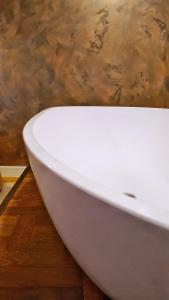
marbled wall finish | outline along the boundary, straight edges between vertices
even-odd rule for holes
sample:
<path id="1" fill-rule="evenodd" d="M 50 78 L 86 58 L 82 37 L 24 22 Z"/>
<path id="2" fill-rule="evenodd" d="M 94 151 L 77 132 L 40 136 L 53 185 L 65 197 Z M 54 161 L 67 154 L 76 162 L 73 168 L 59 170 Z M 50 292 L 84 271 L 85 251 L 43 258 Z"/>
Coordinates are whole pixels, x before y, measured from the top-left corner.
<path id="1" fill-rule="evenodd" d="M 22 164 L 26 160 L 21 137 L 21 131 L 26 121 L 39 111 L 49 106 L 66 105 L 113 105 L 169 107 L 169 0 L 1 0 L 0 5 L 0 163 Z"/>

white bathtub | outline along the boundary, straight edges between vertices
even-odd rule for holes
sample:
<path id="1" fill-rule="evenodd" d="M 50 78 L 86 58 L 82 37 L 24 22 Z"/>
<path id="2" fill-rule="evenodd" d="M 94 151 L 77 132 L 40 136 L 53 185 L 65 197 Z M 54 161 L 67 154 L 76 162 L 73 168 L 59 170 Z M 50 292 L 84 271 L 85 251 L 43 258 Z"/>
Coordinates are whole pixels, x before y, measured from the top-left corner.
<path id="1" fill-rule="evenodd" d="M 169 300 L 169 110 L 161 109 L 102 107 L 65 107 L 61 108 L 54 108 L 43 111 L 28 122 L 24 129 L 24 139 L 32 169 L 42 196 L 49 213 L 57 229 L 71 253 L 83 269 L 104 292 L 115 300 Z"/>

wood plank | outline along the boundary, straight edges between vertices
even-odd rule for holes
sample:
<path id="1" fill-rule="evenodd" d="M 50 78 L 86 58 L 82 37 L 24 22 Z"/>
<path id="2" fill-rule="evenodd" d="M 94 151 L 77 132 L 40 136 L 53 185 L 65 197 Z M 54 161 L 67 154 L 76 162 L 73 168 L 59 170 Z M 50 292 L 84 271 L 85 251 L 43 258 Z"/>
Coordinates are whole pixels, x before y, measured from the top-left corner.
<path id="1" fill-rule="evenodd" d="M 102 293 L 94 284 L 92 281 L 91 282 L 85 274 L 83 280 L 84 296 L 84 300 L 108 300 L 109 298 Z"/>
<path id="2" fill-rule="evenodd" d="M 11 236 L 15 228 L 18 218 L 18 216 L 11 216 L 5 217 L 7 216 L 1 216 L 0 219 L 0 237 L 5 236 Z"/>
<path id="3" fill-rule="evenodd" d="M 79 287 L 82 285 L 81 278 L 81 271 L 73 266 L 68 266 L 64 269 L 63 266 L 58 265 L 57 267 L 48 268 L 48 267 L 43 268 L 43 267 L 39 268 L 33 267 L 12 267 L 4 268 L 0 267 L 0 288 L 3 287 Z"/>
<path id="4" fill-rule="evenodd" d="M 61 267 L 65 270 L 66 268 L 70 269 L 71 268 L 77 270 L 78 273 L 79 269 L 79 268 L 75 263 L 71 255 L 68 252 L 66 248 L 63 252 L 63 246 L 60 250 L 56 249 L 56 251 L 46 249 L 42 250 L 39 251 L 38 249 L 34 250 L 30 249 L 16 249 L 4 247 L 4 251 L 3 252 L 1 246 L 0 249 L 0 267 L 27 267 L 44 268 L 48 267 L 53 268 Z"/>
<path id="5" fill-rule="evenodd" d="M 83 292 L 82 288 L 13 288 L 7 289 L 1 288 L 0 291 L 0 299 L 5 300 L 83 300 Z"/>
<path id="6" fill-rule="evenodd" d="M 44 212 L 44 207 L 40 206 L 36 206 L 36 210 L 35 211 L 34 207 L 17 206 L 18 207 L 7 207 L 9 208 L 5 210 L 3 214 L 5 216 L 10 216 L 14 215 L 14 216 L 19 214 L 20 215 L 36 215 L 36 217 L 42 217 L 42 220 L 44 217 L 44 222 L 50 222 L 49 216 L 47 216 L 47 212 L 45 210 Z"/>
<path id="7" fill-rule="evenodd" d="M 3 253 L 7 251 L 8 245 L 9 244 L 10 236 L 0 236 L 0 253 Z"/>
<path id="8" fill-rule="evenodd" d="M 24 247 L 26 248 L 29 247 L 29 242 L 31 238 L 33 229 L 34 227 L 36 216 L 32 215 L 26 215 L 22 216 L 19 216 L 18 220 L 16 225 L 9 243 L 9 248 L 13 248 Z"/>

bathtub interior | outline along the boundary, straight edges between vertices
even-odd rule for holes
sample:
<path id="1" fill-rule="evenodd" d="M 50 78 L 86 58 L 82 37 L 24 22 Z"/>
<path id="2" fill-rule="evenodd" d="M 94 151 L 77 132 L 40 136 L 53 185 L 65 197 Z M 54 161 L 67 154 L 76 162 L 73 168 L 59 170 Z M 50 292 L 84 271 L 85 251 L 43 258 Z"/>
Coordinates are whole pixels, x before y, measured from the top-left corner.
<path id="1" fill-rule="evenodd" d="M 65 107 L 61 108 L 54 108 L 47 110 L 38 116 L 33 127 L 33 133 L 36 140 L 43 149 L 54 158 L 72 169 L 85 176 L 91 180 L 107 187 L 118 193 L 124 194 L 136 201 L 138 197 L 142 201 L 151 203 L 156 206 L 169 211 L 169 191 L 168 187 L 169 181 L 169 162 L 168 158 L 169 148 L 169 110 L 161 109 L 106 107 Z"/>

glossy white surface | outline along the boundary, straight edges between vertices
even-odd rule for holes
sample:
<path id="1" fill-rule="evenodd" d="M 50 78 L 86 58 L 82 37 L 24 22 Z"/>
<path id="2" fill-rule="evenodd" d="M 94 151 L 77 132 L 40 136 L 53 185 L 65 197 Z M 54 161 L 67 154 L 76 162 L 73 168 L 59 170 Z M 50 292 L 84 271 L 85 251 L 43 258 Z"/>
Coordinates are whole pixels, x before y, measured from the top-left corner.
<path id="1" fill-rule="evenodd" d="M 139 300 L 143 299 L 156 300 L 160 296 L 164 300 L 169 300 L 169 251 L 169 163 L 168 155 L 169 151 L 169 110 L 159 109 L 107 107 L 66 107 L 48 109 L 35 117 L 27 124 L 24 130 L 24 138 L 33 171 L 45 203 L 53 221 L 68 247 L 78 262 L 97 284 L 111 296 L 121 300 Z M 135 199 L 125 195 L 126 193 L 133 194 Z"/>

